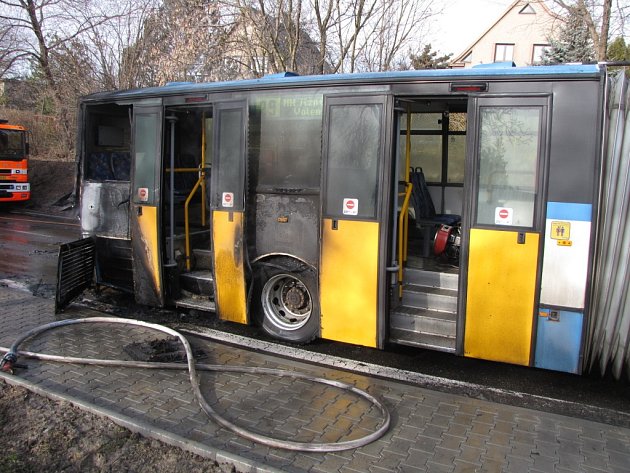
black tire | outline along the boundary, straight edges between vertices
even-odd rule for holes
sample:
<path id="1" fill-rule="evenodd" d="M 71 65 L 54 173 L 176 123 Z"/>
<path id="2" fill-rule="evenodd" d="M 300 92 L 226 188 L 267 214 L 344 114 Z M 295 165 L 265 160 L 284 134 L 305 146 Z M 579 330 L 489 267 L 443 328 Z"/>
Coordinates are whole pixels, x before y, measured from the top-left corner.
<path id="1" fill-rule="evenodd" d="M 308 343 L 315 339 L 319 334 L 320 315 L 316 273 L 308 266 L 298 261 L 287 258 L 282 258 L 256 265 L 256 280 L 252 303 L 256 320 L 265 332 L 276 339 L 289 342 L 303 344 Z"/>

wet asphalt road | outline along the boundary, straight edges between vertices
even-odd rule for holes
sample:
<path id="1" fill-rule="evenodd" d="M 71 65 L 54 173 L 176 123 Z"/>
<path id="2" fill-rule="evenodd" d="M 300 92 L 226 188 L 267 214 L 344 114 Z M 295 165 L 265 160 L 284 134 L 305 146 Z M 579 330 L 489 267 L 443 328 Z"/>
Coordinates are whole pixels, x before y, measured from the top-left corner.
<path id="1" fill-rule="evenodd" d="M 545 410 L 630 427 L 630 384 L 629 380 L 617 381 L 595 374 L 579 376 L 466 358 L 438 352 L 393 345 L 384 351 L 319 340 L 301 348 L 307 350 L 423 374 L 441 379 L 437 389 L 483 399 Z M 54 298 L 59 244 L 80 239 L 80 228 L 76 219 L 55 217 L 41 214 L 19 214 L 0 211 L 0 284 L 26 288 L 36 296 Z M 183 322 L 191 327 L 208 327 L 235 334 L 267 339 L 257 328 L 218 321 L 214 316 L 203 313 L 151 309 L 137 306 L 130 297 L 109 291 L 103 291 L 99 297 L 89 293 L 81 302 L 120 316 L 141 319 L 164 324 Z"/>
<path id="2" fill-rule="evenodd" d="M 80 227 L 77 219 L 53 217 L 43 214 L 34 214 L 24 215 L 4 212 L 0 212 L 0 280 L 8 280 L 20 285 L 26 285 L 35 295 L 48 296 L 54 295 L 57 270 L 57 261 L 59 245 L 80 238 Z"/>

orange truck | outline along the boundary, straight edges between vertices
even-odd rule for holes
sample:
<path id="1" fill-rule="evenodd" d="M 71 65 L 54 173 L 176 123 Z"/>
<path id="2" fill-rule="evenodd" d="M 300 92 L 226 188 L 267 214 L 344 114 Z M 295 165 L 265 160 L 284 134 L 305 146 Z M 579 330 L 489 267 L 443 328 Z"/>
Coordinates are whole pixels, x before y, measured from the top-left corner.
<path id="1" fill-rule="evenodd" d="M 30 185 L 28 181 L 28 165 L 29 143 L 27 130 L 22 126 L 9 124 L 7 120 L 0 119 L 0 202 L 10 202 L 25 201 L 30 198 Z"/>

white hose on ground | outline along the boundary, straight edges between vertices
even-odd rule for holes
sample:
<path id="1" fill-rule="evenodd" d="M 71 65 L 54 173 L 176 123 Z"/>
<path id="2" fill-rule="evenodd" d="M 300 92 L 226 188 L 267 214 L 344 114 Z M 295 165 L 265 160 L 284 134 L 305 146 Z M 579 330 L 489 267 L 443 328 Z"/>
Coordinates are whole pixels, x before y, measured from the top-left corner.
<path id="1" fill-rule="evenodd" d="M 389 412 L 379 400 L 365 391 L 343 382 L 321 378 L 287 370 L 255 367 L 198 364 L 194 362 L 191 346 L 187 339 L 177 331 L 161 325 L 136 320 L 111 317 L 94 317 L 90 318 L 62 320 L 39 326 L 20 336 L 8 349 L 0 347 L 1 351 L 7 352 L 2 361 L 3 365 L 7 362 L 14 365 L 18 355 L 48 361 L 94 365 L 157 369 L 188 369 L 193 392 L 201 407 L 212 420 L 229 430 L 245 438 L 270 447 L 298 451 L 323 452 L 332 452 L 356 448 L 369 444 L 384 435 L 389 428 L 391 418 Z M 215 411 L 202 394 L 198 377 L 197 370 L 260 374 L 288 377 L 316 382 L 352 392 L 377 407 L 383 418 L 379 426 L 374 432 L 356 439 L 330 443 L 298 442 L 273 438 L 250 431 L 233 423 Z M 178 338 L 184 347 L 187 360 L 187 367 L 180 363 L 144 362 L 70 357 L 19 351 L 19 347 L 23 342 L 51 329 L 82 323 L 108 323 L 138 326 L 159 331 Z"/>

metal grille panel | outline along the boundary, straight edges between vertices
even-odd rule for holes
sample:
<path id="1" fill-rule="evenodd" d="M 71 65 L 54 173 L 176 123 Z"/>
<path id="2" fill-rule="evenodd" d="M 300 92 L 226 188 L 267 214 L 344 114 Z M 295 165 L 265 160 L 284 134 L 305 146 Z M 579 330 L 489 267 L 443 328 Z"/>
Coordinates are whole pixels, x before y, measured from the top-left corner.
<path id="1" fill-rule="evenodd" d="M 95 256 L 95 242 L 93 237 L 87 238 L 64 244 L 60 246 L 58 262 L 57 288 L 55 300 L 55 312 L 57 313 L 63 310 L 69 303 L 86 289 L 92 285 L 94 272 Z"/>

